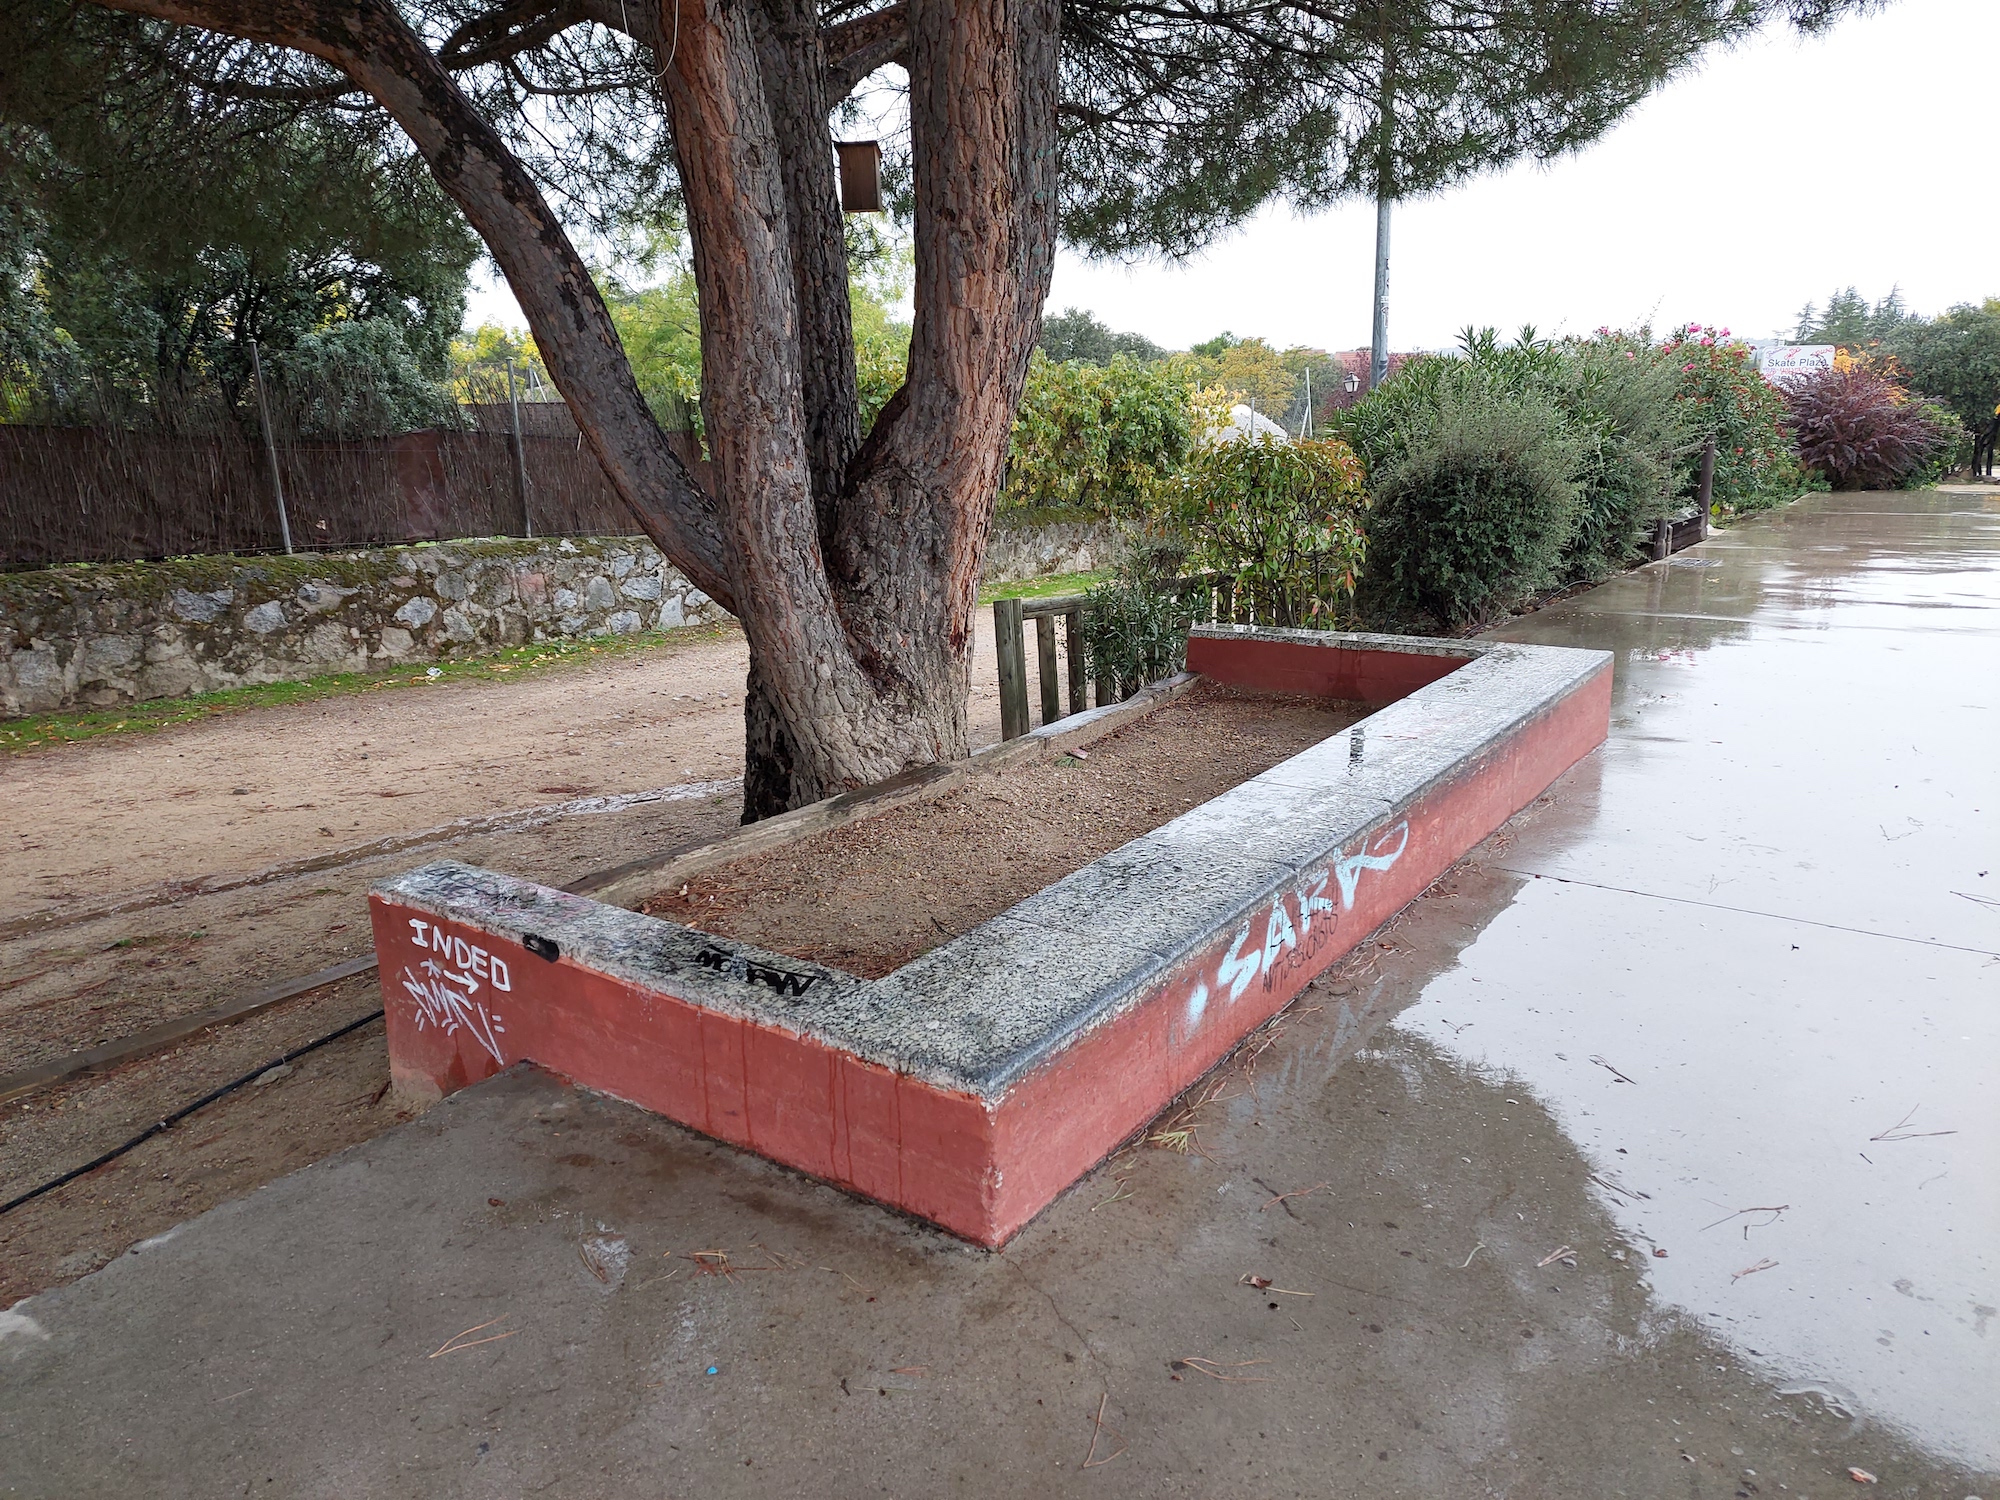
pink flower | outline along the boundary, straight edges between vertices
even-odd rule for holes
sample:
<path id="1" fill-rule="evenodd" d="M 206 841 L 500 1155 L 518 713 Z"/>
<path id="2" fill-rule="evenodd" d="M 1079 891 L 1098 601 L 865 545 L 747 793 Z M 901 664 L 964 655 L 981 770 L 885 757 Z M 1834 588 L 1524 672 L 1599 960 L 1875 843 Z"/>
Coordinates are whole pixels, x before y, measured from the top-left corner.
<path id="1" fill-rule="evenodd" d="M 1625 356 L 1628 360 L 1636 360 L 1636 354 L 1632 351 L 1626 351 Z"/>
<path id="2" fill-rule="evenodd" d="M 1726 338 L 1730 336 L 1731 330 L 1725 327 L 1719 331 L 1719 336 Z"/>
<path id="3" fill-rule="evenodd" d="M 1687 326 L 1690 333 L 1699 332 L 1703 329 L 1699 323 L 1691 323 Z"/>
<path id="4" fill-rule="evenodd" d="M 1704 337 L 1700 342 L 1703 347 L 1713 347 L 1715 340 L 1711 337 Z"/>
<path id="5" fill-rule="evenodd" d="M 1683 365 L 1683 373 L 1691 373 L 1695 368 L 1695 364 L 1691 361 Z"/>

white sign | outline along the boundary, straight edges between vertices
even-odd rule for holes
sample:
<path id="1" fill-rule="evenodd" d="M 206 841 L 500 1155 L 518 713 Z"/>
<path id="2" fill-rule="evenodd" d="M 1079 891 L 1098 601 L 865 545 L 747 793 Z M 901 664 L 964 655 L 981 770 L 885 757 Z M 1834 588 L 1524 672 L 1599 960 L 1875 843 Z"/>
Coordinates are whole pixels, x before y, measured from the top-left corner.
<path id="1" fill-rule="evenodd" d="M 1836 346 L 1828 345 L 1773 346 L 1759 351 L 1758 365 L 1764 376 L 1776 384 L 1790 377 L 1826 370 L 1833 367 Z"/>

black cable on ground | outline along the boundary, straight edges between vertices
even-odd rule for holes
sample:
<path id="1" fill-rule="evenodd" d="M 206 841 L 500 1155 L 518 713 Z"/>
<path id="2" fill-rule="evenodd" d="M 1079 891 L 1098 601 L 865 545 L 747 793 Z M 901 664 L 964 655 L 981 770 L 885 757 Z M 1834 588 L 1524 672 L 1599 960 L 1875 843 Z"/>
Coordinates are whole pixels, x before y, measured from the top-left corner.
<path id="1" fill-rule="evenodd" d="M 248 1084 L 272 1069 L 290 1062 L 382 1018 L 385 1012 L 378 1010 L 264 1063 L 164 1117 L 136 1135 L 92 1160 L 28 1191 L 0 1205 L 0 1216 L 109 1163 L 211 1103 Z"/>

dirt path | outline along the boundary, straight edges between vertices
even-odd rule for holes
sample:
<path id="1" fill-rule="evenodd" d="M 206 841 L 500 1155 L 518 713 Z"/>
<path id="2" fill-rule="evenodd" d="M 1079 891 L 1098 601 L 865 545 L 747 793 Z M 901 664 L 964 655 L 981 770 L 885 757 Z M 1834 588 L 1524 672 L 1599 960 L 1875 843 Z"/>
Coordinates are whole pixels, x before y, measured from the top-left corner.
<path id="1" fill-rule="evenodd" d="M 453 683 L 246 712 L 143 736 L 103 738 L 0 761 L 0 799 L 9 810 L 0 856 L 0 921 L 55 916 L 155 885 L 221 877 L 362 846 L 468 817 L 740 775 L 746 645 L 734 627 L 687 631 L 659 650 L 588 666 L 559 665 L 503 683 Z M 981 610 L 973 666 L 972 727 L 975 746 L 999 737 L 990 611 Z"/>
<path id="2" fill-rule="evenodd" d="M 463 858 L 559 885 L 639 856 L 723 834 L 738 821 L 745 642 L 730 628 L 687 631 L 657 650 L 546 668 L 506 681 L 415 687 L 234 714 L 146 735 L 97 739 L 0 762 L 0 1073 L 30 1066 L 368 952 L 365 892 L 372 882 L 431 858 Z M 130 1244 L 396 1123 L 381 1029 L 375 1024 L 301 1060 L 284 1079 L 229 1096 L 123 1159 L 0 1219 L 0 1302 L 85 1274 Z M 370 973 L 200 1035 L 168 1053 L 0 1105 L 0 1202 L 99 1154 L 221 1083 L 370 1011 L 381 1003 Z M 970 717 L 975 746 L 999 737 L 990 610 L 979 611 Z"/>
<path id="3" fill-rule="evenodd" d="M 0 857 L 0 1073 L 115 1037 L 367 951 L 365 892 L 371 882 L 430 858 L 457 857 L 555 883 L 725 830 L 736 820 L 745 644 L 734 628 L 687 631 L 658 650 L 592 664 L 564 663 L 508 681 L 411 688 L 237 714 L 144 736 L 95 740 L 0 762 L 0 795 L 10 813 Z M 989 614 L 982 610 L 971 710 L 975 743 L 999 734 Z"/>

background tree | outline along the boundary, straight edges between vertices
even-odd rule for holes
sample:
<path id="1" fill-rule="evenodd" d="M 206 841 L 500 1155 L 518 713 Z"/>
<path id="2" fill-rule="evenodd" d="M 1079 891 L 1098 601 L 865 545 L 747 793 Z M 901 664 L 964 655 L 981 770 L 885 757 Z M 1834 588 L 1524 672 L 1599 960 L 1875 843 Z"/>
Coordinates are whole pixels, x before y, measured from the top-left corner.
<path id="1" fill-rule="evenodd" d="M 1276 196 L 1311 206 L 1376 179 L 1353 160 L 1356 90 L 1392 5 L 1273 6 L 1238 0 L 1166 0 L 1148 6 L 1057 0 L 707 0 L 402 0 L 108 0 L 113 8 L 227 37 L 205 70 L 175 69 L 175 35 L 149 33 L 168 75 L 208 90 L 385 111 L 403 130 L 505 273 L 550 372 L 614 487 L 663 551 L 742 621 L 752 660 L 746 699 L 746 819 L 966 751 L 967 655 L 977 583 L 1006 446 L 1048 288 L 1060 202 L 1081 245 L 1187 249 Z M 1495 31 L 1541 44 L 1548 65 L 1520 70 L 1524 52 L 1439 52 L 1437 68 L 1507 69 L 1493 116 L 1563 117 L 1627 106 L 1702 46 L 1788 8 L 1774 0 L 1636 0 L 1616 6 L 1496 2 L 1458 7 L 1461 40 Z M 605 304 L 563 221 L 605 214 L 619 193 L 640 204 L 669 170 L 692 247 L 703 343 L 702 402 L 716 489 L 697 487 L 646 405 Z M 865 436 L 828 119 L 865 77 L 892 62 L 907 76 L 914 314 L 905 382 Z M 1479 142 L 1487 165 L 1540 142 L 1534 131 L 1444 125 L 1444 140 Z M 1399 193 L 1431 182 L 1420 174 L 1394 180 Z"/>
<path id="2" fill-rule="evenodd" d="M 1971 433 L 1986 432 L 2000 412 L 2000 298 L 1989 298 L 1980 304 L 1960 304 L 1934 319 L 1907 320 L 1886 342 L 1886 349 L 1906 372 L 1912 389 L 1934 399 L 1953 412 Z"/>
<path id="3" fill-rule="evenodd" d="M 1907 310 L 1899 288 L 1892 288 L 1887 296 L 1871 306 L 1853 285 L 1830 295 L 1823 310 L 1809 302 L 1801 312 L 1795 337 L 1800 344 L 1833 344 L 1857 353 L 1874 348 L 1895 335 L 1907 323 L 1915 321 Z"/>
<path id="4" fill-rule="evenodd" d="M 150 413 L 158 420 L 208 394 L 233 407 L 247 381 L 252 338 L 279 369 L 326 377 L 351 394 L 346 418 L 436 421 L 437 401 L 427 387 L 444 373 L 449 342 L 462 320 L 467 276 L 479 244 L 401 138 L 380 116 L 302 110 L 294 102 L 220 97 L 159 76 L 140 22 L 91 9 L 25 4 L 0 14 L 0 123 L 12 150 L 0 150 L 0 211 L 21 230 L 37 316 L 64 332 L 71 376 L 84 377 L 66 398 Z"/>
<path id="5" fill-rule="evenodd" d="M 1076 361 L 1097 366 L 1108 365 L 1120 354 L 1142 362 L 1162 359 L 1168 352 L 1139 334 L 1114 331 L 1090 312 L 1071 307 L 1043 320 L 1037 343 L 1050 360 L 1061 362 Z"/>

